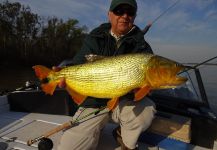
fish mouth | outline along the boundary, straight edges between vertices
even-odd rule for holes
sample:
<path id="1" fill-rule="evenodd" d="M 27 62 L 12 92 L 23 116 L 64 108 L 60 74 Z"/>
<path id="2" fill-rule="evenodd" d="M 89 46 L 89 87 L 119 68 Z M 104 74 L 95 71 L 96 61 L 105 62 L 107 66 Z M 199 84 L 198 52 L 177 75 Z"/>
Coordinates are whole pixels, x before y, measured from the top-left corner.
<path id="1" fill-rule="evenodd" d="M 165 89 L 172 88 L 176 88 L 176 87 L 181 85 L 185 83 L 188 79 L 185 77 L 177 76 L 168 82 L 160 86 L 159 89 Z"/>
<path id="2" fill-rule="evenodd" d="M 185 83 L 188 79 L 188 78 L 181 76 L 179 75 L 184 72 L 185 72 L 186 67 L 184 65 L 178 64 L 177 75 L 174 80 L 174 83 L 178 85 Z"/>
<path id="3" fill-rule="evenodd" d="M 186 68 L 187 70 L 186 66 L 179 64 L 178 68 L 178 72 L 176 77 L 175 78 L 175 83 L 180 84 L 186 83 L 185 82 L 189 79 L 187 78 L 179 75 L 184 72 L 185 72 Z"/>
<path id="4" fill-rule="evenodd" d="M 180 85 L 181 85 L 187 81 L 188 79 L 186 77 L 176 76 L 175 79 L 171 80 L 170 82 L 165 84 L 166 85 L 161 85 L 159 89 L 160 89 L 175 88 Z"/>
<path id="5" fill-rule="evenodd" d="M 177 72 L 177 74 L 179 74 L 185 71 L 186 67 L 184 65 L 180 64 L 176 64 Z"/>

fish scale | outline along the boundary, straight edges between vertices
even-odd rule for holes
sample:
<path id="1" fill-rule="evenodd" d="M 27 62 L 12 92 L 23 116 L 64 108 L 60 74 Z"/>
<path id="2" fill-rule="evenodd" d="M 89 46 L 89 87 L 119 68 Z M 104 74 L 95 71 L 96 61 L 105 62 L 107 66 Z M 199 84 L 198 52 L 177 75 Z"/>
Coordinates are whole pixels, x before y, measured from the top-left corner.
<path id="1" fill-rule="evenodd" d="M 144 64 L 148 62 L 148 60 L 154 55 L 146 55 L 136 54 L 132 55 L 131 53 L 130 57 L 127 55 L 120 57 L 114 57 L 106 58 L 90 63 L 74 66 L 68 67 L 62 70 L 56 74 L 57 78 L 66 77 L 66 83 L 70 84 L 72 89 L 75 89 L 75 91 L 82 94 L 96 97 L 101 98 L 107 98 L 116 97 L 120 95 L 126 94 L 128 91 L 141 86 L 141 80 L 144 80 L 145 76 L 145 70 Z M 114 90 L 119 91 L 114 93 Z"/>

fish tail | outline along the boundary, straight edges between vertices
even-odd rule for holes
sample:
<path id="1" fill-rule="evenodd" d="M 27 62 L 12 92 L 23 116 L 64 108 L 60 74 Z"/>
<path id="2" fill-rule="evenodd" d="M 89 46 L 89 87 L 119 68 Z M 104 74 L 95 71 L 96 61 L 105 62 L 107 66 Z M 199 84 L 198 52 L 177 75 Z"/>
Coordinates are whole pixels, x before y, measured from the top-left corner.
<path id="1" fill-rule="evenodd" d="M 58 83 L 53 81 L 46 84 L 42 84 L 41 86 L 42 90 L 43 91 L 47 94 L 53 95 L 54 92 Z"/>
<path id="2" fill-rule="evenodd" d="M 44 66 L 40 65 L 35 65 L 37 66 L 33 66 L 33 68 L 35 72 L 36 75 L 42 83 L 41 87 L 43 91 L 47 94 L 48 94 L 52 95 L 58 83 L 56 81 L 50 80 L 48 78 L 49 75 L 53 73 L 54 73 L 54 71 Z"/>
<path id="3" fill-rule="evenodd" d="M 40 65 L 37 65 L 32 67 L 34 70 L 36 75 L 39 79 L 40 81 L 46 79 L 51 72 L 54 72 L 52 70 L 44 66 Z"/>

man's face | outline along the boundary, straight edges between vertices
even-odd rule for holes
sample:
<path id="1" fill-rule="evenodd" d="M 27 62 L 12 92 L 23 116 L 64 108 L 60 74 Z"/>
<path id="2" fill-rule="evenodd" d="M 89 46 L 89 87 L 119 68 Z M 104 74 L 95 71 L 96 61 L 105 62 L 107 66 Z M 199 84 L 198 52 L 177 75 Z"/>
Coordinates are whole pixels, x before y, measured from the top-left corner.
<path id="1" fill-rule="evenodd" d="M 126 4 L 122 4 L 118 6 L 112 11 L 109 11 L 108 16 L 112 26 L 112 32 L 116 34 L 117 35 L 122 35 L 128 33 L 133 26 L 134 21 L 136 14 L 136 10 L 131 6 Z"/>

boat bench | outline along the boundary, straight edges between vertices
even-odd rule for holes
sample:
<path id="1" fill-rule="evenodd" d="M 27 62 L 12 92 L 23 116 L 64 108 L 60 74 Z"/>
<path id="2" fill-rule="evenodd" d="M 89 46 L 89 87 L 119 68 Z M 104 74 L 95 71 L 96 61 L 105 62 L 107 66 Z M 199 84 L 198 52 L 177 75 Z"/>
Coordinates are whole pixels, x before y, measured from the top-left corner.
<path id="1" fill-rule="evenodd" d="M 158 146 L 163 143 L 163 144 L 167 143 L 175 142 L 179 144 L 185 144 L 183 145 L 190 143 L 191 139 L 191 118 L 186 117 L 178 115 L 162 112 L 158 112 L 150 127 L 141 135 L 140 140 L 144 142 L 154 146 L 158 145 Z"/>

